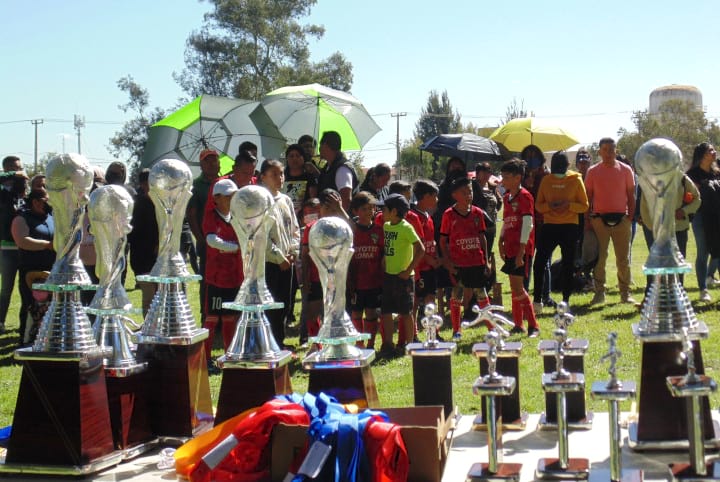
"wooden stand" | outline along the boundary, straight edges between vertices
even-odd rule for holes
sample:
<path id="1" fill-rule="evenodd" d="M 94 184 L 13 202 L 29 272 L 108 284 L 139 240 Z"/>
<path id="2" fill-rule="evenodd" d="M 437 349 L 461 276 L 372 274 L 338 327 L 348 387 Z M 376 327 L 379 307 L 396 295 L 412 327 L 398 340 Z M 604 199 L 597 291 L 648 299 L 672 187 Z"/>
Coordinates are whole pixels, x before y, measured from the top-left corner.
<path id="1" fill-rule="evenodd" d="M 629 445 L 634 451 L 659 450 L 688 450 L 687 410 L 685 401 L 680 398 L 673 397 L 666 386 L 666 378 L 670 376 L 678 376 L 686 374 L 686 367 L 680 356 L 682 352 L 681 341 L 660 341 L 658 342 L 644 342 L 642 346 L 642 359 L 640 380 L 639 409 L 637 422 L 630 425 L 628 439 Z M 703 422 L 703 437 L 706 449 L 717 449 L 719 440 L 711 415 L 708 397 L 701 397 L 701 407 Z M 699 340 L 694 340 L 693 345 L 694 360 L 698 375 L 704 373 L 702 354 Z"/>
<path id="2" fill-rule="evenodd" d="M 497 418 L 502 421 L 502 429 L 507 430 L 525 430 L 528 414 L 521 411 L 519 359 L 522 348 L 522 342 L 506 342 L 503 347 L 497 351 L 497 372 L 515 378 L 516 382 L 516 388 L 512 394 L 497 399 Z M 488 371 L 487 357 L 488 345 L 484 343 L 476 343 L 472 349 L 473 353 L 479 360 L 481 376 L 487 375 Z M 487 430 L 487 422 L 486 405 L 482 396 L 482 411 L 475 419 L 473 425 L 473 430 Z"/>
<path id="3" fill-rule="evenodd" d="M 153 432 L 164 442 L 180 444 L 212 427 L 213 423 L 213 410 L 210 396 L 209 381 L 203 340 L 185 345 L 178 345 L 154 343 L 139 343 L 137 351 L 137 358 L 139 362 L 148 361 L 150 369 L 150 412 Z"/>
<path id="4" fill-rule="evenodd" d="M 356 403 L 362 408 L 379 408 L 379 400 L 373 374 L 370 367 L 370 363 L 374 358 L 375 354 L 374 350 L 363 350 L 363 357 L 359 359 L 339 360 L 320 360 L 317 352 L 303 359 L 303 368 L 309 372 L 308 392 L 316 395 L 323 392 L 334 397 L 341 403 Z"/>
<path id="5" fill-rule="evenodd" d="M 125 376 L 112 376 L 109 372 L 106 377 L 106 382 L 113 439 L 115 448 L 122 451 L 126 460 L 141 454 L 157 445 L 157 440 L 151 428 L 148 393 L 150 381 L 150 374 L 146 368 L 145 370 Z"/>
<path id="6" fill-rule="evenodd" d="M 593 413 L 586 410 L 586 403 L 584 391 L 566 393 L 567 424 L 570 429 L 588 430 L 592 428 Z M 564 368 L 570 372 L 584 374 L 584 357 L 589 345 L 588 339 L 569 339 L 569 344 L 565 347 Z M 555 430 L 557 426 L 557 415 L 556 396 L 552 393 L 545 393 L 546 408 L 539 421 L 539 428 L 545 430 Z M 543 357 L 544 374 L 552 373 L 556 368 L 555 352 L 556 348 L 556 340 L 542 340 L 538 346 L 538 350 Z"/>
<path id="7" fill-rule="evenodd" d="M 82 475 L 96 472 L 121 462 L 122 454 L 114 450 L 102 354 L 70 353 L 66 354 L 32 352 L 30 348 L 17 350 L 15 357 L 24 364 L 5 464 L 0 468 L 0 472 L 19 473 L 35 473 L 61 475 Z"/>
<path id="8" fill-rule="evenodd" d="M 257 407 L 271 399 L 276 395 L 280 395 L 292 393 L 292 387 L 287 363 L 281 366 L 269 367 L 265 366 L 253 368 L 232 366 L 232 362 L 226 362 L 222 356 L 218 361 L 218 365 L 223 369 L 222 378 L 215 420 L 215 426 L 250 408 Z"/>
<path id="9" fill-rule="evenodd" d="M 406 349 L 412 359 L 414 398 L 415 406 L 441 405 L 444 407 L 445 419 L 449 418 L 455 409 L 453 400 L 452 371 L 451 358 L 457 347 L 456 343 L 448 342 L 439 342 L 432 348 L 427 348 L 421 343 L 412 343 L 407 345 Z"/>

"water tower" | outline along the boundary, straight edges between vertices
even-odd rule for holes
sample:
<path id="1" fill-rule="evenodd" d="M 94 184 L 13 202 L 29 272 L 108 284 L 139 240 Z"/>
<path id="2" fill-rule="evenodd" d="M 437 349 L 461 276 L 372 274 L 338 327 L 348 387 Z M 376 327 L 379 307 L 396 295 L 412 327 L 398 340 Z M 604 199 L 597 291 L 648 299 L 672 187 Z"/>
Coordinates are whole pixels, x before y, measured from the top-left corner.
<path id="1" fill-rule="evenodd" d="M 674 99 L 691 102 L 698 110 L 703 110 L 702 95 L 701 91 L 697 88 L 693 86 L 672 84 L 673 85 L 659 87 L 655 89 L 650 93 L 649 100 L 649 114 L 658 114 L 661 105 L 666 102 Z"/>

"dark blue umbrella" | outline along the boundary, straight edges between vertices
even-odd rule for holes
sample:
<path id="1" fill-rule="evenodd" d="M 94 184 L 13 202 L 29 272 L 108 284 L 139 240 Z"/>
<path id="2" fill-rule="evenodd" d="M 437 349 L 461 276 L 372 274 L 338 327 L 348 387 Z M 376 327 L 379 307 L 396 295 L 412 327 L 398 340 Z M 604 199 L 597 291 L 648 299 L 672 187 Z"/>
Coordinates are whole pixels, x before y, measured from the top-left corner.
<path id="1" fill-rule="evenodd" d="M 474 134 L 466 133 L 460 134 L 445 134 L 433 137 L 420 146 L 420 150 L 426 151 L 434 154 L 437 156 L 455 156 L 460 158 L 467 162 L 472 161 L 478 162 L 485 161 L 501 161 L 502 157 L 500 149 L 494 141 Z"/>

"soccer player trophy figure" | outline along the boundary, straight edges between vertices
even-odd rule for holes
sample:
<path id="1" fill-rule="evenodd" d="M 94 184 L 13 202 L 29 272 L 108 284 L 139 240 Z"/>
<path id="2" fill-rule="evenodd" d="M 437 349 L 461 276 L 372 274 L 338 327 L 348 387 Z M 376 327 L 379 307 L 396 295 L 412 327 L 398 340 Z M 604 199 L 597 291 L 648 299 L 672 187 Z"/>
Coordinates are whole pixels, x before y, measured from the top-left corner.
<path id="1" fill-rule="evenodd" d="M 666 377 L 682 375 L 684 368 L 678 360 L 684 328 L 694 346 L 694 355 L 698 373 L 704 373 L 700 340 L 708 337 L 708 329 L 705 323 L 699 321 L 679 278 L 680 274 L 691 272 L 690 265 L 684 260 L 676 242 L 675 227 L 675 214 L 682 201 L 684 191 L 682 187 L 683 163 L 681 150 L 668 139 L 651 139 L 640 147 L 635 156 L 635 165 L 644 201 L 648 205 L 646 223 L 652 227 L 654 241 L 642 272 L 653 278 L 644 300 L 639 322 L 632 325 L 633 335 L 642 343 L 641 378 L 638 419 L 629 426 L 629 446 L 637 450 L 687 450 L 689 437 L 687 424 L 667 422 L 686 417 L 686 404 L 679 398 L 673 397 L 666 387 Z M 700 401 L 704 419 L 703 435 L 706 445 L 717 447 L 720 443 L 710 412 L 708 399 L 704 397 Z"/>

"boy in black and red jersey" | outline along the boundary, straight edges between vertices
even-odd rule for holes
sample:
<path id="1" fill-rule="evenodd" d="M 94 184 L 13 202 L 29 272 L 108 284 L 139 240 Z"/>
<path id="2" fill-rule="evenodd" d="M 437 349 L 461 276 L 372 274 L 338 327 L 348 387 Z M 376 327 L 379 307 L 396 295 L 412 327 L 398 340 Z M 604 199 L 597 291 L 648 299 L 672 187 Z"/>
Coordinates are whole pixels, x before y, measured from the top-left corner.
<path id="1" fill-rule="evenodd" d="M 375 339 L 378 328 L 378 310 L 381 305 L 382 283 L 384 271 L 383 263 L 384 241 L 384 232 L 382 227 L 373 222 L 373 217 L 377 200 L 369 192 L 361 191 L 354 196 L 350 204 L 350 210 L 354 217 L 351 225 L 353 230 L 353 244 L 354 252 L 350 267 L 348 278 L 348 289 L 352 321 L 357 331 L 372 335 L 367 344 L 367 348 L 374 348 Z M 363 321 L 363 311 L 365 316 Z"/>
<path id="2" fill-rule="evenodd" d="M 437 208 L 439 188 L 435 183 L 429 180 L 417 180 L 413 187 L 413 194 L 417 202 L 411 205 L 411 212 L 417 215 L 422 229 L 420 235 L 425 248 L 425 254 L 417 269 L 415 292 L 416 319 L 420 320 L 424 315 L 424 308 L 427 303 L 435 303 L 437 284 L 435 269 L 440 266 L 434 234 L 435 229 L 433 220 L 430 214 Z"/>
<path id="3" fill-rule="evenodd" d="M 503 164 L 501 168 L 502 182 L 506 190 L 503 200 L 503 225 L 499 240 L 498 250 L 505 263 L 501 270 L 508 275 L 512 293 L 512 313 L 515 326 L 510 332 L 515 333 L 524 333 L 523 318 L 528 320 L 528 337 L 535 337 L 539 336 L 539 327 L 535 315 L 533 305 L 523 284 L 524 279 L 529 273 L 529 268 L 532 264 L 532 255 L 534 248 L 534 228 L 533 224 L 534 202 L 531 193 L 521 186 L 525 163 L 518 159 L 513 159 Z"/>
<path id="4" fill-rule="evenodd" d="M 467 177 L 461 177 L 453 181 L 451 188 L 455 204 L 444 212 L 441 223 L 440 236 L 440 248 L 445 266 L 456 281 L 451 302 L 451 319 L 454 340 L 461 337 L 461 308 L 467 313 L 473 294 L 477 297 L 478 304 L 482 307 L 489 305 L 489 299 L 485 290 L 488 268 L 486 255 L 487 249 L 485 234 L 485 214 L 479 207 L 472 205 L 473 196 L 471 182 Z"/>

